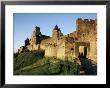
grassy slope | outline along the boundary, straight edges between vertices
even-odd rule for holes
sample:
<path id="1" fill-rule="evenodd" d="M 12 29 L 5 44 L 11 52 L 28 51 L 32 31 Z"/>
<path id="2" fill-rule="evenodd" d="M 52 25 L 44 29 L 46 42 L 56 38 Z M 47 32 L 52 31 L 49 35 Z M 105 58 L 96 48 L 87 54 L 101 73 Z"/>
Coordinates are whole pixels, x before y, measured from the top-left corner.
<path id="1" fill-rule="evenodd" d="M 28 66 L 34 63 L 38 60 L 42 58 L 43 56 L 43 55 L 42 51 L 35 51 L 33 52 L 27 52 L 21 53 L 15 58 L 14 59 L 14 70 L 17 70 L 26 66 Z"/>
<path id="2" fill-rule="evenodd" d="M 62 61 L 58 59 L 52 58 L 44 58 L 43 56 L 43 59 L 41 54 L 38 53 L 40 52 L 24 52 L 26 53 L 21 53 L 19 56 L 14 59 L 14 68 L 15 66 L 14 70 L 14 74 L 17 75 L 56 75 L 60 74 L 59 75 L 63 74 L 67 75 L 66 74 L 70 75 L 75 74 L 77 74 L 78 67 L 77 63 L 69 62 Z"/>

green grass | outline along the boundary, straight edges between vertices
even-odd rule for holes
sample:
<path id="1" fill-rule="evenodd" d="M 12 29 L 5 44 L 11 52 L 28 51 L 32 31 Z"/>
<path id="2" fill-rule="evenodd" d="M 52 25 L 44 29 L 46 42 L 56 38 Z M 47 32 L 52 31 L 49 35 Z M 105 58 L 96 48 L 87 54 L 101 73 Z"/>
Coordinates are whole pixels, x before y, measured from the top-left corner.
<path id="1" fill-rule="evenodd" d="M 38 60 L 43 58 L 43 53 L 45 52 L 41 51 L 34 51 L 32 52 L 27 52 L 21 53 L 16 57 L 14 59 L 14 70 L 17 70 L 26 66 L 28 66 L 34 63 Z"/>
<path id="2" fill-rule="evenodd" d="M 77 72 L 79 68 L 79 65 L 75 62 L 71 62 L 63 61 L 59 59 L 52 57 L 43 57 L 43 55 L 37 51 L 38 52 L 25 52 L 18 55 L 14 60 L 14 74 L 17 75 L 77 75 Z"/>

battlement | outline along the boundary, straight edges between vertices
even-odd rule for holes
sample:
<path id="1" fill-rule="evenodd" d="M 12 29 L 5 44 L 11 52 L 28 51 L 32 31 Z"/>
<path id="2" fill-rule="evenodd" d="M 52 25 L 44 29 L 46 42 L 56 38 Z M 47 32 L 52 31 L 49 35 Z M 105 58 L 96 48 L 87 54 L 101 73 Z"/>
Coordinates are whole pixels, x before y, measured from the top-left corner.
<path id="1" fill-rule="evenodd" d="M 80 25 L 86 25 L 84 24 L 89 25 L 96 24 L 96 20 L 97 22 L 96 18 L 95 20 L 91 19 L 85 19 L 79 18 L 76 20 L 76 24 L 77 26 Z"/>
<path id="2" fill-rule="evenodd" d="M 55 43 L 46 43 L 46 46 L 52 46 L 56 47 L 58 45 Z"/>

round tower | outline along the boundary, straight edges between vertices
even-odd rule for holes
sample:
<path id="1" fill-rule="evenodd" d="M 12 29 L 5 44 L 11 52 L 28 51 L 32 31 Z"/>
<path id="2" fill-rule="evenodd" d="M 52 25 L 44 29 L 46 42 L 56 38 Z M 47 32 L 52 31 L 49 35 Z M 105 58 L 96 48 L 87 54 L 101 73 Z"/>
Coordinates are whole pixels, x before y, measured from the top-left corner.
<path id="1" fill-rule="evenodd" d="M 57 25 L 56 25 L 53 30 L 52 35 L 53 38 L 59 38 L 62 34 L 60 28 L 59 29 Z"/>

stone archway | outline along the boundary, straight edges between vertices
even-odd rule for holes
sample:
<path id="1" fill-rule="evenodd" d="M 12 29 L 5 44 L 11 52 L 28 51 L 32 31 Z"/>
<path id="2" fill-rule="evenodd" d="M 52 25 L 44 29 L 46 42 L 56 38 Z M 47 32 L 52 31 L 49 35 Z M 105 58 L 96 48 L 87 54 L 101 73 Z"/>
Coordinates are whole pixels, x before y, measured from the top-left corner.
<path id="1" fill-rule="evenodd" d="M 79 54 L 83 53 L 83 57 L 84 56 L 88 58 L 89 58 L 90 44 L 91 43 L 84 42 L 75 42 L 75 48 L 74 53 L 75 51 L 75 57 L 78 58 Z"/>

